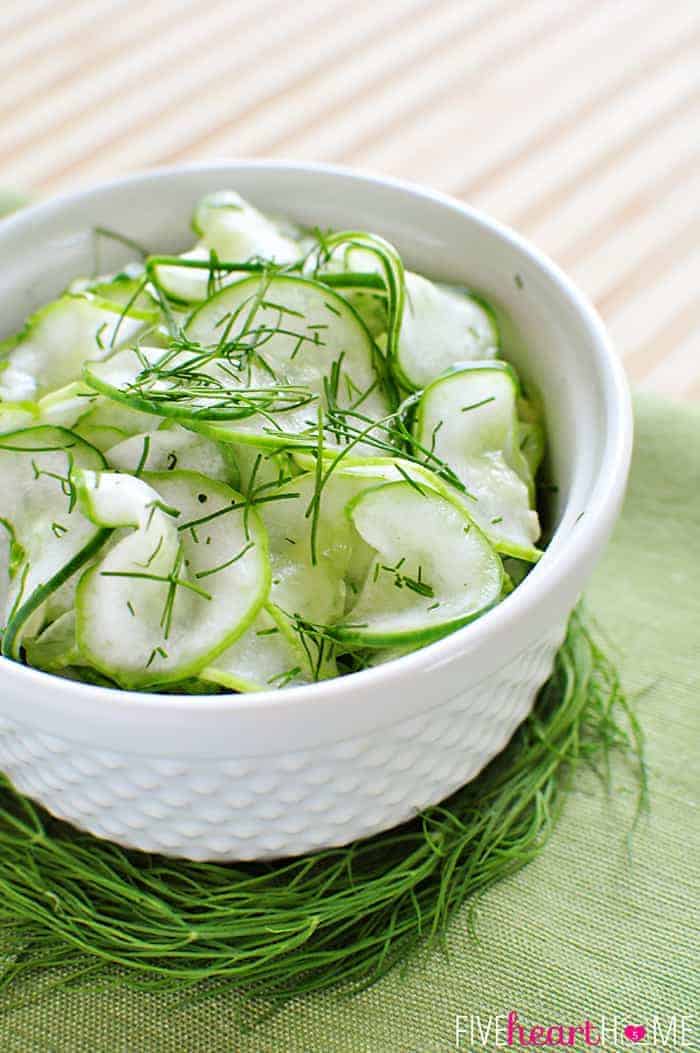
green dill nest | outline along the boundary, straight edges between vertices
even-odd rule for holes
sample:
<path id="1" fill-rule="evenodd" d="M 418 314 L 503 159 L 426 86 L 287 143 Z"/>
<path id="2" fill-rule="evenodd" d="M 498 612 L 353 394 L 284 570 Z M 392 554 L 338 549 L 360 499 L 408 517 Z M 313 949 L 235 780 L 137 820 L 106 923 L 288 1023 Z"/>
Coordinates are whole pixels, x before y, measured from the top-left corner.
<path id="1" fill-rule="evenodd" d="M 473 781 L 444 802 L 404 826 L 346 847 L 275 862 L 236 865 L 190 862 L 124 850 L 54 819 L 5 784 L 0 791 L 0 924 L 5 949 L 10 948 L 0 980 L 5 990 L 26 974 L 49 970 L 60 984 L 99 978 L 150 990 L 197 988 L 197 993 L 228 986 L 273 1003 L 338 984 L 368 985 L 400 962 L 422 941 L 439 940 L 453 912 L 467 902 L 473 907 L 482 892 L 527 864 L 541 851 L 560 812 L 573 775 L 581 764 L 592 765 L 605 781 L 610 749 L 628 752 L 639 769 L 640 793 L 645 793 L 640 731 L 621 690 L 616 672 L 595 641 L 580 612 L 574 613 L 552 677 L 541 691 L 533 711 L 502 754 Z"/>

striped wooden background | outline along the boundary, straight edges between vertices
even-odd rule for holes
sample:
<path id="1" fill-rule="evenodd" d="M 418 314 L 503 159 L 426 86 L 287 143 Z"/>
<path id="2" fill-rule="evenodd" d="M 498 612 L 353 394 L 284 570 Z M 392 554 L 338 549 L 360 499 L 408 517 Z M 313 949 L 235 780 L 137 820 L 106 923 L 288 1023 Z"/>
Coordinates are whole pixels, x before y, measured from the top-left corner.
<path id="1" fill-rule="evenodd" d="M 700 0 L 251 0 L 2 0 L 0 7 L 0 184 L 44 194 L 160 162 L 218 156 L 266 156 L 326 160 L 353 164 L 425 182 L 470 201 L 519 229 L 557 259 L 590 294 L 607 320 L 635 384 L 681 397 L 700 398 Z"/>

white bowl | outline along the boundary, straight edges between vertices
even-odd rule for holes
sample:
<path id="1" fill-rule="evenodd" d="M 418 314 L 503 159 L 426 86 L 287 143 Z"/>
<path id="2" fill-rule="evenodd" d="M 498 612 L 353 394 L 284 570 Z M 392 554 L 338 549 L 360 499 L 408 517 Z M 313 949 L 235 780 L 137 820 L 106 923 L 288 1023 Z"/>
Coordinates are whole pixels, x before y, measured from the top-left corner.
<path id="1" fill-rule="evenodd" d="M 630 458 L 632 421 L 626 380 L 599 317 L 561 271 L 532 246 L 487 217 L 445 196 L 395 181 L 317 165 L 265 161 L 182 166 L 129 177 L 40 204 L 0 223 L 0 296 L 3 330 L 10 333 L 33 309 L 93 267 L 91 228 L 103 225 L 133 237 L 154 250 L 182 250 L 190 243 L 189 218 L 195 201 L 206 192 L 231 186 L 264 210 L 287 215 L 309 226 L 367 228 L 394 242 L 410 266 L 430 275 L 474 286 L 503 312 L 507 355 L 543 396 L 548 428 L 555 531 L 545 555 L 520 587 L 494 610 L 440 642 L 382 667 L 307 687 L 250 695 L 195 697 L 157 696 L 98 688 L 56 678 L 0 659 L 0 766 L 21 790 L 64 819 L 123 845 L 197 859 L 233 860 L 281 856 L 345 843 L 400 823 L 470 780 L 504 747 L 548 676 L 569 615 L 608 538 L 622 502 Z M 101 269 L 118 265 L 134 254 L 114 245 L 102 249 Z"/>

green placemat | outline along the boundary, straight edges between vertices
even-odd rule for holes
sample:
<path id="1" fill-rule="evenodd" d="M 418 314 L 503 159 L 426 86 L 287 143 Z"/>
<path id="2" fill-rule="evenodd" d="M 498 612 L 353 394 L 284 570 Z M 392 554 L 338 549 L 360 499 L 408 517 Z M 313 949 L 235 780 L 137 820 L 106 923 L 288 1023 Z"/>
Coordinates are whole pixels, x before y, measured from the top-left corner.
<path id="1" fill-rule="evenodd" d="M 5 1053 L 439 1053 L 492 1051 L 507 1044 L 506 1015 L 513 1010 L 525 1026 L 580 1027 L 574 1049 L 586 1049 L 605 1025 L 602 1049 L 685 1052 L 696 1047 L 700 1021 L 690 1019 L 698 999 L 697 926 L 692 912 L 698 901 L 698 816 L 692 800 L 698 785 L 697 751 L 700 702 L 700 562 L 696 554 L 700 531 L 700 411 L 645 398 L 637 400 L 637 437 L 630 489 L 621 523 L 588 595 L 588 605 L 616 650 L 629 694 L 639 692 L 638 711 L 647 739 L 652 814 L 636 829 L 629 857 L 627 833 L 632 825 L 637 787 L 622 764 L 613 771 L 614 793 L 607 799 L 594 777 L 580 776 L 556 832 L 538 861 L 487 894 L 477 914 L 478 944 L 470 934 L 466 910 L 451 920 L 447 956 L 435 951 L 416 956 L 403 975 L 397 972 L 352 1000 L 329 994 L 303 998 L 249 1031 L 241 1019 L 241 1005 L 229 994 L 193 1004 L 177 997 L 89 986 L 71 991 L 50 991 L 51 976 L 14 990 L 0 1002 L 0 1049 Z M 627 1025 L 646 1026 L 646 1039 L 635 1044 L 623 1033 Z"/>

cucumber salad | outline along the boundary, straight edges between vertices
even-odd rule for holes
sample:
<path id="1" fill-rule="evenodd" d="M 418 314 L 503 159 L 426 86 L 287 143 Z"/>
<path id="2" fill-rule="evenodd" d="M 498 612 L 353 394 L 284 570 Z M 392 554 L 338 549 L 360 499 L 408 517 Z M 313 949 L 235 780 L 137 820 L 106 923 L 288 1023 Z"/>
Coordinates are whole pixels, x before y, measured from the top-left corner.
<path id="1" fill-rule="evenodd" d="M 117 273 L 78 279 L 0 344 L 0 627 L 3 655 L 57 675 L 123 689 L 186 693 L 246 692 L 305 684 L 371 667 L 437 640 L 478 617 L 505 598 L 540 555 L 534 480 L 545 449 L 540 413 L 502 353 L 497 326 L 489 304 L 465 289 L 435 282 L 405 268 L 395 247 L 369 231 L 312 232 L 263 215 L 231 190 L 204 197 L 194 212 L 195 247 L 178 257 L 146 253 Z"/>

